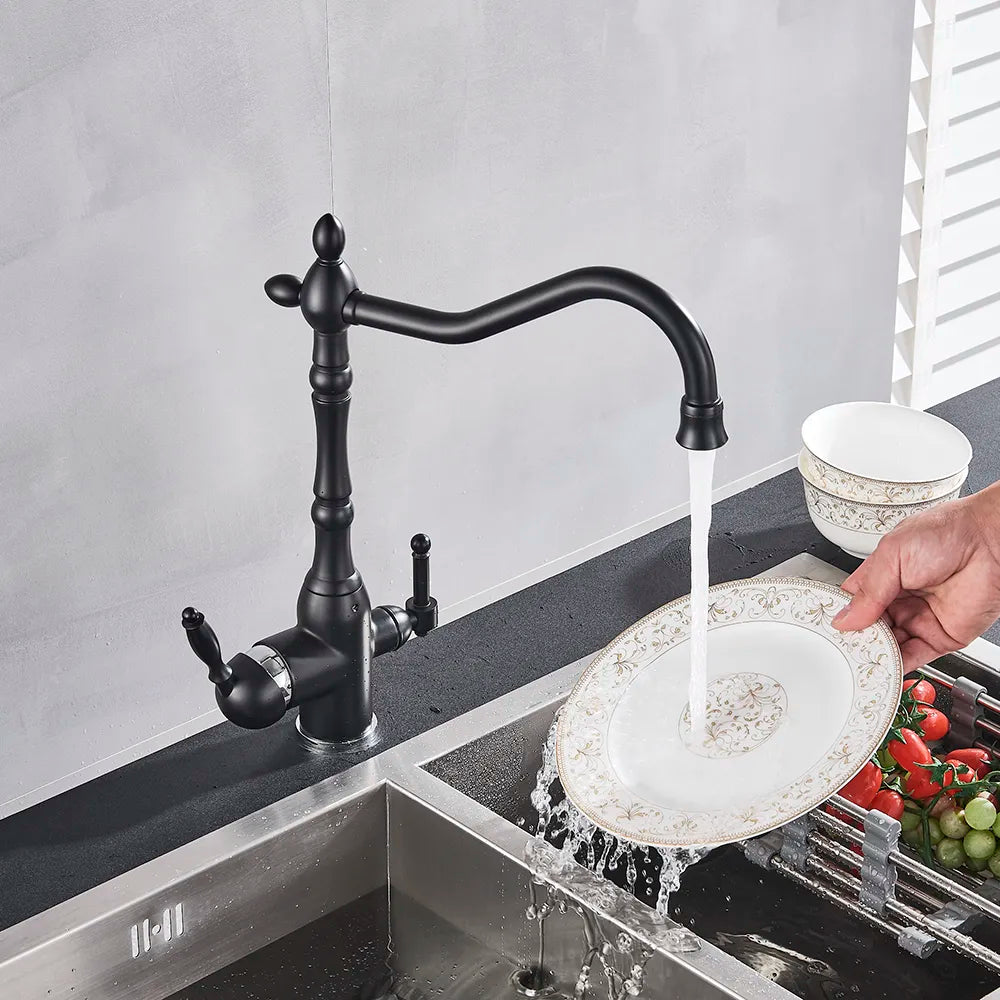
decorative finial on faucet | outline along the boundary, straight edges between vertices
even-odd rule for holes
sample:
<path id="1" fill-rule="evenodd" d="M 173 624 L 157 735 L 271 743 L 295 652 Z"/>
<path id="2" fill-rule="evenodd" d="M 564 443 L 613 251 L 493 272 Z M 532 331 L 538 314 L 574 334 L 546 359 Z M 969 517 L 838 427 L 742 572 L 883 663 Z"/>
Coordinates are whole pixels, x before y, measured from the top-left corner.
<path id="1" fill-rule="evenodd" d="M 346 241 L 345 232 L 340 220 L 328 212 L 319 219 L 314 228 L 312 240 L 319 266 L 324 269 L 318 280 L 310 283 L 314 291 L 307 303 L 307 320 L 311 315 L 317 321 L 313 324 L 316 329 L 340 328 L 343 324 L 341 313 L 344 300 L 357 285 L 349 269 L 341 263 Z M 279 274 L 268 279 L 264 286 L 266 295 L 275 303 L 285 307 L 295 307 L 303 304 L 303 281 L 290 274 Z M 332 279 L 327 267 L 341 264 L 341 273 Z M 315 269 L 315 264 L 306 277 L 306 282 Z"/>
<path id="2" fill-rule="evenodd" d="M 340 261 L 345 247 L 346 239 L 344 229 L 339 219 L 328 212 L 319 219 L 314 228 L 312 240 L 314 248 L 320 261 L 327 263 L 336 263 Z"/>

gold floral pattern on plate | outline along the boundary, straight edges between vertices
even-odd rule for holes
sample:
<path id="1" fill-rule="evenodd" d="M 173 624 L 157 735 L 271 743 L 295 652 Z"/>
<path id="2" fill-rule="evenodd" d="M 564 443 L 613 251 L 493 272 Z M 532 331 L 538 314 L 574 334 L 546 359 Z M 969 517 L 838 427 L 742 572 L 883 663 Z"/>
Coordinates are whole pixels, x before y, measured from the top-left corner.
<path id="1" fill-rule="evenodd" d="M 691 727 L 690 704 L 685 706 L 678 724 L 681 740 L 688 749 L 697 755 L 715 759 L 729 758 L 749 752 L 765 741 L 776 731 L 787 712 L 787 696 L 781 684 L 773 678 L 757 672 L 744 672 L 725 675 L 714 679 L 708 684 L 705 731 L 696 736 Z"/>
<path id="2" fill-rule="evenodd" d="M 851 778 L 876 751 L 895 716 L 904 674 L 898 645 L 884 620 L 859 632 L 842 633 L 832 627 L 832 619 L 850 597 L 837 587 L 812 581 L 792 579 L 752 579 L 714 586 L 709 591 L 709 631 L 742 622 L 776 622 L 807 629 L 830 641 L 843 657 L 853 689 L 848 712 L 830 746 L 818 750 L 815 763 L 802 774 L 799 762 L 790 761 L 787 781 L 755 803 L 709 810 L 672 809 L 642 799 L 622 783 L 610 761 L 608 733 L 614 709 L 628 685 L 667 649 L 688 639 L 690 632 L 690 597 L 681 598 L 650 614 L 620 636 L 595 657 L 576 684 L 559 717 L 556 747 L 557 768 L 566 795 L 593 823 L 615 835 L 637 843 L 663 847 L 724 844 L 766 832 L 788 822 L 825 801 Z M 741 734 L 735 721 L 729 732 L 729 746 L 744 754 L 761 745 L 779 727 L 787 708 L 766 675 L 760 673 L 767 697 L 760 710 L 760 729 L 755 735 Z M 734 685 L 717 687 L 715 705 L 721 713 Z M 726 788 L 719 788 L 719 801 L 726 802 Z M 679 763 L 664 761 L 664 767 Z"/>

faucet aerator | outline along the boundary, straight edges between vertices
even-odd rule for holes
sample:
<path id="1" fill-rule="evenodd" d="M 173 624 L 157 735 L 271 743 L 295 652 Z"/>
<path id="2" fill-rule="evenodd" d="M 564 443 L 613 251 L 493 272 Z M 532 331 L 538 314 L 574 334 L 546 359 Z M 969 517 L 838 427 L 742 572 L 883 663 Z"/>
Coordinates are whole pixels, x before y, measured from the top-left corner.
<path id="1" fill-rule="evenodd" d="M 679 444 L 686 449 L 703 451 L 720 449 L 729 439 L 723 423 L 723 403 L 721 399 L 709 404 L 690 403 L 686 397 L 682 397 L 680 408 L 681 417 L 676 439 Z"/>

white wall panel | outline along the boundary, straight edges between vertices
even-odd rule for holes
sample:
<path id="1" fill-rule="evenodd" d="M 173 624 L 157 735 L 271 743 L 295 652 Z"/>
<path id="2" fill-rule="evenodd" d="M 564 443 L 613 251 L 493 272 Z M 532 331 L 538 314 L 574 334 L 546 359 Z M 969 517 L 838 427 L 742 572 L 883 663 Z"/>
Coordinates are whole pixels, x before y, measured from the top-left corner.
<path id="1" fill-rule="evenodd" d="M 797 451 L 796 429 L 810 409 L 839 399 L 885 395 L 892 350 L 872 351 L 893 317 L 911 23 L 907 3 L 794 0 L 620 4 L 617 0 L 384 0 L 375 4 L 328 0 L 332 78 L 328 75 L 324 0 L 157 4 L 129 0 L 9 0 L 0 6 L 0 353 L 0 625 L 1 814 L 211 722 L 212 692 L 179 627 L 179 609 L 191 602 L 208 612 L 228 654 L 289 622 L 311 551 L 309 508 L 314 448 L 308 385 L 310 338 L 301 317 L 267 303 L 260 284 L 271 273 L 308 267 L 310 227 L 330 203 L 330 114 L 338 212 L 346 223 L 349 258 L 366 290 L 446 308 L 464 308 L 571 267 L 606 262 L 640 270 L 672 290 L 702 322 L 715 349 L 732 438 L 716 468 L 720 488 L 767 475 Z M 376 601 L 400 601 L 409 593 L 409 535 L 427 529 L 435 539 L 435 592 L 451 615 L 479 606 L 684 513 L 687 462 L 673 441 L 682 378 L 668 342 L 642 317 L 606 303 L 582 306 L 485 344 L 449 349 L 367 330 L 351 337 L 356 377 L 351 427 L 358 563 Z M 831 192 L 837 192 L 838 224 L 831 227 Z"/>

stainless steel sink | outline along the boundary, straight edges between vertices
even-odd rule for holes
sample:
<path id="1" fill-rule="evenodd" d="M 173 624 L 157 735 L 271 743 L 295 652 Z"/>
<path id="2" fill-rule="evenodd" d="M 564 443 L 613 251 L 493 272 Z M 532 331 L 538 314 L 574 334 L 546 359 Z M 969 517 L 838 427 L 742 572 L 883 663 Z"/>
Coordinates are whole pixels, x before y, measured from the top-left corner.
<path id="1" fill-rule="evenodd" d="M 0 934 L 0 995 L 6 1000 L 157 1000 L 165 998 L 307 996 L 311 998 L 379 996 L 518 996 L 510 976 L 538 964 L 539 924 L 525 917 L 534 892 L 569 905 L 545 919 L 545 968 L 571 991 L 592 938 L 609 944 L 608 956 L 627 970 L 647 949 L 645 995 L 693 998 L 786 996 L 722 951 L 704 943 L 686 954 L 671 954 L 662 946 L 672 924 L 656 924 L 648 907 L 583 869 L 558 884 L 536 885 L 525 854 L 535 838 L 503 816 L 505 802 L 482 805 L 434 773 L 457 763 L 451 752 L 472 744 L 464 779 L 480 776 L 483 795 L 500 759 L 488 749 L 492 732 L 507 740 L 511 718 L 526 719 L 516 783 L 496 791 L 513 805 L 532 783 L 533 736 L 570 687 L 582 664 L 573 666 L 80 895 Z"/>
<path id="2" fill-rule="evenodd" d="M 894 1000 L 899 996 L 947 996 L 952 1000 L 979 1000 L 984 997 L 1000 998 L 997 976 L 965 958 L 943 951 L 922 962 L 900 949 L 895 942 L 809 891 L 749 861 L 740 844 L 717 849 L 685 873 L 680 889 L 670 897 L 671 926 L 683 926 L 695 931 L 706 954 L 714 947 L 750 966 L 760 976 L 751 995 L 773 997 L 793 995 L 811 1000 L 840 1000 L 857 996 L 869 1000 Z M 562 700 L 536 707 L 508 724 L 423 765 L 426 769 L 505 818 L 510 823 L 533 831 L 537 818 L 529 799 L 540 762 L 540 749 Z M 658 888 L 658 859 L 649 864 L 637 855 L 636 897 L 649 908 L 655 905 Z M 605 883 L 625 884 L 623 868 L 603 872 Z"/>
<path id="3" fill-rule="evenodd" d="M 529 802 L 546 730 L 586 661 L 580 661 L 373 759 L 217 831 L 0 933 L 0 999 L 11 1000 L 201 1000 L 206 997 L 251 1000 L 408 997 L 517 997 L 514 979 L 541 988 L 530 970 L 540 968 L 569 996 L 585 962 L 591 964 L 589 996 L 608 997 L 601 957 L 626 978 L 636 963 L 644 967 L 643 996 L 692 1000 L 727 997 L 773 1000 L 791 997 L 881 996 L 881 992 L 851 990 L 852 982 L 874 983 L 880 974 L 897 994 L 938 996 L 950 982 L 952 1000 L 983 997 L 995 986 L 977 969 L 972 977 L 947 954 L 925 965 L 909 958 L 901 968 L 880 966 L 893 947 L 879 939 L 866 954 L 864 932 L 834 909 L 749 865 L 739 851 L 718 850 L 690 871 L 672 909 L 681 922 L 659 920 L 646 903 L 578 865 L 562 863 L 530 835 L 535 819 Z M 539 921 L 525 915 L 531 904 L 552 907 L 544 921 L 545 949 L 539 966 Z M 841 948 L 845 922 L 860 948 Z"/>

